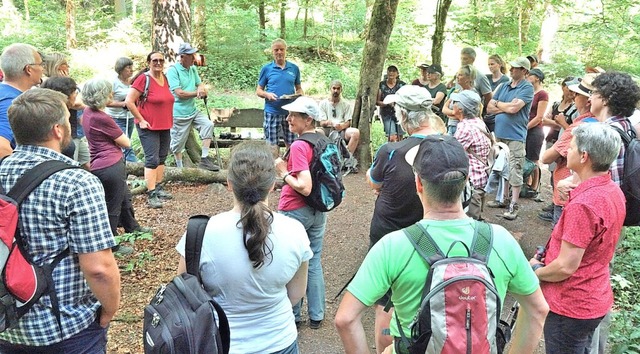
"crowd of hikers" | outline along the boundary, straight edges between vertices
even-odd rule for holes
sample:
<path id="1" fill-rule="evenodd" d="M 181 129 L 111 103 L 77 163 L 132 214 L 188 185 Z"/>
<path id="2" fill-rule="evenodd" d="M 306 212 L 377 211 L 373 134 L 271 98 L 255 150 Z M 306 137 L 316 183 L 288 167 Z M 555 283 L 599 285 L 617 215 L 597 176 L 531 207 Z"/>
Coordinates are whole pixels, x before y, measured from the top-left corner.
<path id="1" fill-rule="evenodd" d="M 511 353 L 534 353 L 543 334 L 547 353 L 604 353 L 613 301 L 610 279 L 615 252 L 627 226 L 637 225 L 640 217 L 637 170 L 640 88 L 629 74 L 596 68 L 561 81 L 562 97 L 553 104 L 544 88 L 544 66 L 535 55 L 505 61 L 497 55 L 489 56 L 487 76 L 476 67 L 474 48 L 463 48 L 456 77 L 445 83 L 441 64 L 419 64 L 421 76 L 406 85 L 392 64 L 379 84 L 376 102 L 388 141 L 380 147 L 364 177 L 377 196 L 370 225 L 369 253 L 348 285 L 335 317 L 335 327 L 347 353 L 370 353 L 361 316 L 368 307 L 375 307 L 374 342 L 375 353 L 501 353 L 509 341 Z M 164 54 L 155 50 L 146 57 L 146 67 L 135 75 L 131 58 L 117 59 L 112 80 L 91 79 L 78 88 L 63 54 L 42 54 L 31 45 L 17 43 L 3 48 L 0 65 L 4 76 L 0 88 L 0 213 L 7 222 L 1 224 L 0 260 L 6 263 L 0 288 L 0 353 L 105 353 L 108 329 L 120 303 L 120 275 L 113 253 L 131 254 L 133 248 L 115 243 L 118 232 L 153 232 L 137 223 L 126 179 L 125 161 L 139 162 L 130 141 L 134 127 L 142 144 L 147 207 L 161 208 L 174 197 L 163 184 L 166 159 L 170 151 L 181 169 L 187 136 L 195 127 L 203 144 L 198 168 L 220 171 L 208 149 L 214 137 L 213 123 L 195 105 L 208 94 L 197 70 L 197 50 L 188 43 L 179 44 L 176 63 L 166 68 Z M 220 345 L 221 353 L 299 353 L 297 335 L 300 327 L 321 328 L 325 321 L 325 285 L 321 258 L 327 218 L 343 198 L 359 198 L 345 193 L 341 179 L 343 168 L 355 173 L 361 131 L 350 125 L 353 108 L 342 96 L 342 82 L 331 81 L 328 97 L 320 102 L 303 94 L 300 67 L 286 59 L 287 43 L 278 38 L 271 43 L 273 59 L 257 73 L 256 95 L 264 100 L 264 141 L 242 142 L 232 150 L 226 174 L 233 201 L 230 210 L 211 217 L 198 233 L 196 265 L 191 264 L 194 246 L 188 231 L 177 244 L 178 273 L 194 273 L 197 285 L 226 315 L 219 319 L 221 337 L 199 338 L 193 343 L 210 340 Z M 541 164 L 550 168 L 554 202 L 541 209 L 539 217 L 555 226 L 546 245 L 534 255 L 527 255 L 505 227 L 484 222 L 484 207 L 504 208 L 503 219 L 514 220 L 520 217 L 520 198 L 540 199 Z M 149 353 L 163 352 L 163 345 L 177 346 L 177 352 L 199 352 L 184 341 L 197 331 L 189 326 L 167 326 L 167 336 L 153 337 L 150 330 L 168 320 L 158 313 L 145 311 L 144 348 Z M 16 291 L 13 279 L 29 277 L 9 266 L 16 257 L 36 271 L 31 284 L 45 282 L 25 298 Z M 511 324 L 500 320 L 507 292 L 516 299 L 517 316 Z M 166 285 L 154 297 L 156 304 L 175 295 Z M 178 300 L 167 305 L 188 314 L 193 304 Z M 268 195 L 281 188 L 277 210 L 269 207 Z"/>

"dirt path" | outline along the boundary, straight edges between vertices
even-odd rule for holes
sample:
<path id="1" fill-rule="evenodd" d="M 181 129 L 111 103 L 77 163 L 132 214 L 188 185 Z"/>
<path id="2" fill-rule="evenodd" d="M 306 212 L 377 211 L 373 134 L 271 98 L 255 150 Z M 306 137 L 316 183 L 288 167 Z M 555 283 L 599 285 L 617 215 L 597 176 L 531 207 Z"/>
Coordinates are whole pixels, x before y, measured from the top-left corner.
<path id="1" fill-rule="evenodd" d="M 141 224 L 155 229 L 154 239 L 150 241 L 141 240 L 135 243 L 136 253 L 118 261 L 122 268 L 135 266 L 134 271 L 122 273 L 122 297 L 121 308 L 109 331 L 109 353 L 142 353 L 142 323 L 143 309 L 161 284 L 170 280 L 176 274 L 178 255 L 174 248 L 185 227 L 188 216 L 198 214 L 215 214 L 229 209 L 233 199 L 222 185 L 197 186 L 180 184 L 174 184 L 167 187 L 176 197 L 162 209 L 147 209 L 142 196 L 135 197 L 136 215 Z M 299 331 L 299 340 L 302 353 L 343 353 L 341 343 L 332 323 L 339 300 L 334 301 L 334 296 L 358 268 L 367 251 L 369 226 L 375 198 L 365 181 L 364 173 L 345 177 L 347 197 L 339 208 L 329 214 L 322 258 L 326 283 L 327 306 L 326 319 L 320 330 L 312 330 L 305 326 Z M 497 216 L 500 210 L 487 210 L 484 215 L 488 222 L 501 224 L 511 231 L 519 241 L 527 255 L 533 254 L 536 245 L 544 244 L 551 231 L 550 224 L 539 220 L 536 214 L 545 203 L 537 203 L 531 200 L 523 200 L 521 217 L 510 222 Z M 367 334 L 370 338 L 373 331 L 373 311 L 369 309 L 363 320 Z M 275 209 L 279 193 L 271 195 L 270 204 Z M 542 179 L 548 181 L 548 172 Z M 548 193 L 543 199 L 550 200 Z M 368 344 L 373 345 L 371 337 Z"/>

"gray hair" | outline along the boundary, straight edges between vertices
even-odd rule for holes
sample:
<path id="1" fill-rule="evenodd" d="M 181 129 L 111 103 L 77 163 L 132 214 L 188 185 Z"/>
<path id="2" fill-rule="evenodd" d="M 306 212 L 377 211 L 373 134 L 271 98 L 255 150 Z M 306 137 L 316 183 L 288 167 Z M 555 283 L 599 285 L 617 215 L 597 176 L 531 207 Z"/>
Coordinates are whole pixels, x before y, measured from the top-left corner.
<path id="1" fill-rule="evenodd" d="M 466 47 L 461 50 L 461 54 L 470 56 L 471 57 L 474 59 L 476 58 L 476 53 L 474 49 L 470 47 Z"/>
<path id="2" fill-rule="evenodd" d="M 427 199 L 435 204 L 442 205 L 451 205 L 460 203 L 461 199 L 461 196 L 467 182 L 467 178 L 459 171 L 452 171 L 447 173 L 441 181 L 436 183 L 427 181 L 421 178 L 424 189 L 424 195 Z"/>
<path id="3" fill-rule="evenodd" d="M 112 92 L 112 83 L 106 80 L 102 79 L 92 79 L 85 83 L 82 89 L 82 99 L 85 104 L 89 107 L 95 110 L 100 110 L 105 108 L 111 97 L 110 96 Z"/>
<path id="4" fill-rule="evenodd" d="M 118 75 L 128 66 L 133 66 L 133 62 L 130 58 L 126 57 L 122 57 L 116 60 L 115 67 L 114 66 L 115 71 Z"/>
<path id="5" fill-rule="evenodd" d="M 37 145 L 45 142 L 49 140 L 51 130 L 55 124 L 64 125 L 69 124 L 67 116 L 68 110 L 66 104 L 67 96 L 62 93 L 48 89 L 40 88 L 32 88 L 19 95 L 12 103 L 8 110 L 8 116 L 9 122 L 17 143 L 23 145 Z"/>
<path id="6" fill-rule="evenodd" d="M 44 68 L 44 75 L 50 78 L 60 76 L 58 72 L 59 67 L 63 64 L 67 62 L 66 56 L 60 53 L 52 53 L 46 55 L 42 58 L 45 65 Z"/>
<path id="7" fill-rule="evenodd" d="M 281 38 L 276 38 L 278 39 L 273 40 L 271 44 L 272 49 L 274 45 L 277 44 L 283 44 L 287 49 L 287 44 L 285 40 Z"/>
<path id="8" fill-rule="evenodd" d="M 0 67 L 2 70 L 6 79 L 14 80 L 23 75 L 25 67 L 30 64 L 35 64 L 36 59 L 37 49 L 31 45 L 20 43 L 15 43 L 8 46 L 4 49 L 0 58 Z"/>
<path id="9" fill-rule="evenodd" d="M 612 127 L 605 123 L 584 123 L 575 128 L 572 132 L 575 140 L 576 146 L 579 152 L 587 152 L 591 161 L 593 171 L 598 172 L 608 171 L 611 165 L 616 159 L 620 152 L 622 143 L 620 135 Z"/>
<path id="10" fill-rule="evenodd" d="M 410 134 L 422 127 L 428 127 L 442 134 L 446 133 L 446 128 L 441 118 L 440 118 L 429 109 L 421 111 L 409 111 L 402 107 L 396 105 L 396 108 L 399 112 L 401 118 L 400 121 L 401 127 Z"/>

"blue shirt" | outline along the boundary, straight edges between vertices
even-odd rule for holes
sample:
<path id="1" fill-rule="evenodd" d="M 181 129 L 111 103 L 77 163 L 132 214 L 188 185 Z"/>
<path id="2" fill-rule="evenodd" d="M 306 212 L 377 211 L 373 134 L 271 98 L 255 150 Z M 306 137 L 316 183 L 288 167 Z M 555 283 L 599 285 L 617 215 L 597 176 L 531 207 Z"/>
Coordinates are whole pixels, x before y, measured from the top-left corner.
<path id="1" fill-rule="evenodd" d="M 10 126 L 7 112 L 9 107 L 12 103 L 15 98 L 19 96 L 23 92 L 9 85 L 0 82 L 0 137 L 7 139 L 10 143 L 11 148 L 15 148 L 16 144 L 15 140 L 14 135 Z"/>
<path id="2" fill-rule="evenodd" d="M 195 103 L 195 97 L 183 99 L 179 98 L 175 92 L 176 89 L 181 89 L 188 92 L 194 92 L 201 83 L 201 81 L 195 65 L 191 65 L 189 69 L 184 68 L 179 62 L 168 70 L 166 75 L 168 80 L 170 89 L 175 98 L 175 101 L 173 107 L 173 113 L 174 117 L 189 117 L 194 115 L 197 110 Z"/>
<path id="3" fill-rule="evenodd" d="M 510 103 L 515 98 L 522 100 L 526 103 L 519 111 L 514 114 L 502 113 L 497 114 L 495 120 L 495 134 L 497 138 L 525 142 L 526 140 L 528 119 L 534 94 L 534 90 L 532 84 L 523 78 L 515 87 L 511 87 L 511 83 L 502 85 L 493 97 L 497 101 Z"/>
<path id="4" fill-rule="evenodd" d="M 258 83 L 259 86 L 263 87 L 264 91 L 274 93 L 279 97 L 283 95 L 295 94 L 295 86 L 301 84 L 300 73 L 298 66 L 288 61 L 285 61 L 285 68 L 280 68 L 274 61 L 263 66 L 260 72 Z M 288 111 L 281 109 L 282 106 L 291 102 L 291 100 L 285 100 L 279 99 L 275 101 L 270 101 L 265 99 L 265 105 L 264 112 L 279 115 L 286 115 Z"/>

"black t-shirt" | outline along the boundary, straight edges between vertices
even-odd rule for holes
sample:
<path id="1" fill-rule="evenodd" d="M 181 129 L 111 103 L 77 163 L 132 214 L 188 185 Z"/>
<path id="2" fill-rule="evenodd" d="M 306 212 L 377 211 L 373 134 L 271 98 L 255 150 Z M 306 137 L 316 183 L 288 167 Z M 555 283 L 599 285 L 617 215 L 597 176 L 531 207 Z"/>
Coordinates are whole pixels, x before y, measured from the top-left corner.
<path id="1" fill-rule="evenodd" d="M 405 85 L 405 82 L 398 79 L 396 82 L 395 86 L 390 88 L 387 84 L 386 80 L 379 83 L 379 87 L 381 94 L 381 100 L 384 100 L 385 97 L 391 94 L 395 94 L 399 88 Z M 380 114 L 384 117 L 391 117 L 391 116 L 395 117 L 395 109 L 390 106 L 380 107 Z"/>
<path id="2" fill-rule="evenodd" d="M 376 200 L 370 228 L 370 239 L 373 244 L 387 234 L 411 225 L 423 218 L 423 210 L 422 205 L 417 195 L 415 184 L 415 177 L 412 167 L 405 160 L 406 153 L 412 148 L 420 144 L 424 136 L 420 135 L 414 135 L 399 142 L 389 143 L 382 145 L 377 153 L 370 171 L 371 180 L 383 186 Z"/>

